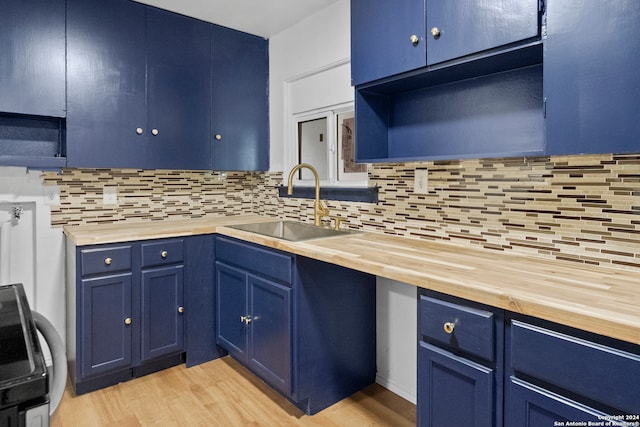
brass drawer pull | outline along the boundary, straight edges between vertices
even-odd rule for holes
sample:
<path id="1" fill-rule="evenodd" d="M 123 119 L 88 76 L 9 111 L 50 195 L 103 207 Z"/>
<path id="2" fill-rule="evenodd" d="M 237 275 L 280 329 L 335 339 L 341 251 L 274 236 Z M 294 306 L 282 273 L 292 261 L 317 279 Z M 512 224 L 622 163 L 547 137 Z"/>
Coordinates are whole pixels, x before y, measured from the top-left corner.
<path id="1" fill-rule="evenodd" d="M 124 321 L 125 325 L 131 325 L 132 321 L 133 320 L 129 317 L 125 318 Z"/>
<path id="2" fill-rule="evenodd" d="M 177 310 L 180 314 L 184 313 L 184 308 L 183 306 L 179 306 Z"/>
<path id="3" fill-rule="evenodd" d="M 443 326 L 444 331 L 448 334 L 452 334 L 454 330 L 455 326 L 455 323 L 451 322 L 445 322 Z"/>
<path id="4" fill-rule="evenodd" d="M 168 252 L 165 250 L 161 252 L 161 256 L 162 258 L 166 258 L 168 256 Z"/>
<path id="5" fill-rule="evenodd" d="M 104 260 L 104 264 L 107 265 L 111 265 L 112 261 L 112 258 L 108 257 Z"/>

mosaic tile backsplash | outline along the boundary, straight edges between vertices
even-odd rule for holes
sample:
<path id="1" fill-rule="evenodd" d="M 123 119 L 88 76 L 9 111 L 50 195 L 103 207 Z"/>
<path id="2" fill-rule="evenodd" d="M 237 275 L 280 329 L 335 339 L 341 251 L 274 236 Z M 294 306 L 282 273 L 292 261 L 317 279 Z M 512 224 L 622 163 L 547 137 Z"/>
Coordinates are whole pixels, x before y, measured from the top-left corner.
<path id="1" fill-rule="evenodd" d="M 588 264 L 596 264 L 625 269 L 640 269 L 640 155 L 600 155 L 596 156 L 570 156 L 403 163 L 368 165 L 369 185 L 379 187 L 379 204 L 327 201 L 331 214 L 345 219 L 347 227 L 428 240 L 440 240 L 498 251 L 509 251 Z M 59 226 L 124 221 L 141 221 L 254 213 L 309 222 L 313 221 L 313 200 L 280 198 L 277 190 L 282 184 L 282 172 L 257 173 L 119 170 L 86 170 L 66 169 L 60 174 L 48 172 L 43 175 L 44 185 L 59 185 L 62 204 L 52 208 L 52 225 Z M 415 169 L 428 169 L 428 194 L 417 194 L 413 191 Z M 102 206 L 102 189 L 105 185 L 118 187 L 118 202 L 116 206 Z"/>

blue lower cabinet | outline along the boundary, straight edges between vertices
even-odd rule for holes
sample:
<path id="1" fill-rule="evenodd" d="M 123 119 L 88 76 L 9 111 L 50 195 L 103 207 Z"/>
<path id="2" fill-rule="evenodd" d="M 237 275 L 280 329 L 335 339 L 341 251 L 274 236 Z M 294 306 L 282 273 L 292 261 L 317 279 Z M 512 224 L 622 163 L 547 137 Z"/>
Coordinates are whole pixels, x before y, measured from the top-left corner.
<path id="1" fill-rule="evenodd" d="M 88 392 L 181 363 L 184 359 L 185 346 L 184 261 L 182 246 L 184 239 L 165 239 L 142 243 L 135 242 L 77 247 L 69 244 L 68 257 L 70 276 L 67 286 L 69 308 L 68 312 L 67 349 L 71 378 L 77 395 Z"/>
<path id="2" fill-rule="evenodd" d="M 505 425 L 516 427 L 545 427 L 557 425 L 567 425 L 562 423 L 582 421 L 583 422 L 594 422 L 612 419 L 606 414 L 557 394 L 513 377 L 509 379 L 508 391 L 510 398 Z"/>
<path id="3" fill-rule="evenodd" d="M 217 236 L 215 245 L 216 259 L 216 341 L 232 356 L 307 414 L 314 414 L 361 389 L 375 381 L 375 277 L 367 274 L 226 237 Z"/>
<path id="4" fill-rule="evenodd" d="M 637 417 L 640 412 L 640 346 L 611 339 L 606 337 L 524 316 L 510 315 L 507 322 L 506 347 L 507 375 L 506 384 L 505 425 L 512 427 L 528 426 L 533 427 L 547 426 L 547 421 L 615 421 L 614 416 L 630 416 L 621 420 L 640 421 Z"/>
<path id="5" fill-rule="evenodd" d="M 567 425 L 586 425 L 590 422 L 602 422 L 606 425 L 618 426 L 628 422 L 640 422 L 640 346 L 535 318 L 514 313 L 426 290 L 419 290 L 418 307 L 418 373 L 417 424 L 424 427 L 461 426 L 545 427 Z"/>
<path id="6" fill-rule="evenodd" d="M 229 351 L 232 356 L 250 368 L 274 388 L 286 394 L 291 393 L 291 349 L 292 321 L 290 296 L 291 287 L 254 276 L 242 270 L 217 262 L 217 290 L 218 342 Z"/>
<path id="7" fill-rule="evenodd" d="M 184 352 L 184 313 L 183 290 L 184 267 L 182 264 L 142 271 L 141 292 L 142 311 L 141 322 L 141 360 L 145 361 L 175 353 Z"/>
<path id="8" fill-rule="evenodd" d="M 438 427 L 461 426 L 488 427 L 502 426 L 503 326 L 502 311 L 475 303 L 424 290 L 420 290 L 418 302 L 418 370 L 417 425 L 424 427 Z"/>
<path id="9" fill-rule="evenodd" d="M 495 370 L 479 364 L 436 347 L 422 342 L 419 347 L 418 353 L 419 401 L 417 413 L 419 425 L 436 427 L 459 426 L 491 427 L 496 425 L 495 420 L 495 382 L 494 378 Z"/>
<path id="10" fill-rule="evenodd" d="M 123 274 L 103 276 L 88 279 L 80 281 L 79 309 L 82 314 L 79 324 L 81 339 L 81 362 L 80 367 L 81 377 L 89 377 L 103 373 L 125 368 L 131 365 L 132 359 L 132 327 L 131 323 L 132 309 L 132 272 L 127 272 Z"/>

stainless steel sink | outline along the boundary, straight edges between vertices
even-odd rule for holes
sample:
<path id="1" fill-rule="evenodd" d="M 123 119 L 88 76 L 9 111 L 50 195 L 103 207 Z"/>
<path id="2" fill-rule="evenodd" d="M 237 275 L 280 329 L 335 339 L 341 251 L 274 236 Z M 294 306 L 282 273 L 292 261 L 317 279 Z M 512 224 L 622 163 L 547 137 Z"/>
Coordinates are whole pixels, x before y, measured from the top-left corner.
<path id="1" fill-rule="evenodd" d="M 311 224 L 301 223 L 293 221 L 272 221 L 274 222 L 255 223 L 232 225 L 228 227 L 290 241 L 301 241 L 349 234 L 358 233 L 354 231 L 338 230 L 316 226 Z"/>

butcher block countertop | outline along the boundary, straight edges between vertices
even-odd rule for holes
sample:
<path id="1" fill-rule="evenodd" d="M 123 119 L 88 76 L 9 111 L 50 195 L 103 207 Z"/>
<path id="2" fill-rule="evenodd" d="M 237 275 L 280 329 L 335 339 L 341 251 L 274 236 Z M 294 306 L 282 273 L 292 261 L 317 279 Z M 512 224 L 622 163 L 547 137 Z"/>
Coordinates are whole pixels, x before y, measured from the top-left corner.
<path id="1" fill-rule="evenodd" d="M 208 219 L 182 220 L 67 227 L 64 234 L 78 246 L 138 240 L 218 233 L 315 259 L 339 265 L 523 314 L 529 315 L 640 345 L 640 271 L 581 265 L 549 259 L 466 247 L 446 243 L 364 232 L 298 242 L 287 241 L 226 227 L 233 224 L 275 220 L 274 218 L 254 216 L 234 216 Z"/>

